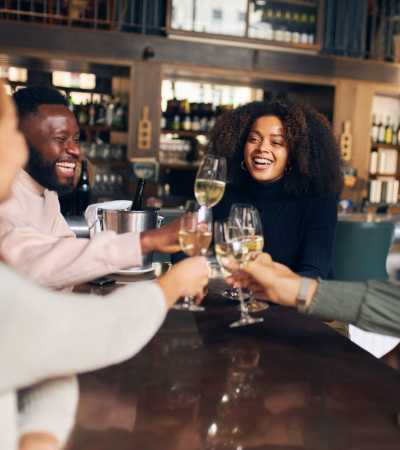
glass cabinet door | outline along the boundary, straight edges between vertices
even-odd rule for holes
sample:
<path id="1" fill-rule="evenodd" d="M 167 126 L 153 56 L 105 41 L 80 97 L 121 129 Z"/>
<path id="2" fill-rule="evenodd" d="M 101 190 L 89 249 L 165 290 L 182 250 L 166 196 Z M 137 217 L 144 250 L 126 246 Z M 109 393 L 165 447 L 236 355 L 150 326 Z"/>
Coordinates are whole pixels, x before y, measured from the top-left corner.
<path id="1" fill-rule="evenodd" d="M 246 30 L 246 20 L 247 0 L 172 0 L 172 6 L 171 27 L 176 30 L 190 31 L 213 34 L 218 34 L 236 36 L 245 36 Z"/>

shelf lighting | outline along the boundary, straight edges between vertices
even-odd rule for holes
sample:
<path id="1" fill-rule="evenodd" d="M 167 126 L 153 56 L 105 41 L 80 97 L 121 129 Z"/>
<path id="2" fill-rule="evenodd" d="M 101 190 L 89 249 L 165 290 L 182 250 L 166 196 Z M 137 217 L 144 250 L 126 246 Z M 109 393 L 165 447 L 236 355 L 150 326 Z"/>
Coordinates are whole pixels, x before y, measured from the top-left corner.
<path id="1" fill-rule="evenodd" d="M 96 88 L 96 75 L 89 73 L 81 73 L 61 71 L 53 71 L 52 77 L 53 85 L 55 86 L 67 88 L 75 88 L 91 90 Z"/>

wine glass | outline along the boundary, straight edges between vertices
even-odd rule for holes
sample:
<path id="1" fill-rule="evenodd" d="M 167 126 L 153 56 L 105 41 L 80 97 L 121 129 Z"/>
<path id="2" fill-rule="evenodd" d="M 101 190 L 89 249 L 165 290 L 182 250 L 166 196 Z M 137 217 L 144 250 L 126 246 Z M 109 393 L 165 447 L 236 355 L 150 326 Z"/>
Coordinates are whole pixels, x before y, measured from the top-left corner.
<path id="1" fill-rule="evenodd" d="M 225 276 L 227 276 L 231 273 L 231 269 L 236 267 L 238 270 L 244 261 L 245 262 L 247 254 L 249 253 L 248 247 L 242 237 L 242 231 L 239 226 L 229 220 L 222 222 L 216 222 L 214 225 L 214 237 L 215 251 L 217 259 Z M 239 320 L 230 324 L 230 327 L 238 327 L 252 324 L 262 322 L 264 318 L 255 318 L 250 315 L 244 299 L 243 293 L 241 288 L 238 288 L 238 298 L 240 302 L 240 308 L 241 316 Z"/>
<path id="2" fill-rule="evenodd" d="M 248 204 L 240 203 L 235 203 L 231 205 L 229 217 L 234 220 L 241 220 L 243 213 L 244 209 L 248 208 L 252 208 L 252 205 Z M 238 288 L 228 288 L 221 294 L 226 298 L 233 300 L 239 300 L 238 295 L 239 297 L 239 292 Z M 242 289 L 242 293 L 245 299 L 249 299 L 250 295 L 247 290 Z"/>
<path id="3" fill-rule="evenodd" d="M 179 241 L 181 249 L 186 255 L 191 256 L 206 255 L 208 249 L 212 239 L 212 210 L 201 206 L 200 209 L 196 210 L 195 202 L 188 202 L 185 214 L 181 217 L 180 222 Z M 205 310 L 205 308 L 196 304 L 191 297 L 187 296 L 186 295 L 182 303 L 175 304 L 173 308 L 179 310 L 183 310 L 196 312 Z"/>
<path id="4" fill-rule="evenodd" d="M 199 204 L 208 208 L 212 208 L 214 206 L 222 199 L 225 190 L 227 169 L 226 160 L 224 157 L 218 157 L 211 155 L 207 155 L 203 160 L 197 172 L 194 191 L 195 191 L 195 196 Z"/>
<path id="5" fill-rule="evenodd" d="M 243 243 L 247 248 L 248 252 L 247 255 L 247 259 L 256 257 L 257 253 L 262 252 L 264 245 L 264 240 L 262 224 L 258 210 L 253 206 L 249 204 L 238 204 L 240 203 L 232 205 L 230 213 L 229 220 L 236 224 L 240 227 Z M 268 308 L 268 304 L 264 302 L 256 301 L 250 290 L 249 294 L 250 300 L 247 306 L 250 312 L 257 312 L 265 310 Z"/>

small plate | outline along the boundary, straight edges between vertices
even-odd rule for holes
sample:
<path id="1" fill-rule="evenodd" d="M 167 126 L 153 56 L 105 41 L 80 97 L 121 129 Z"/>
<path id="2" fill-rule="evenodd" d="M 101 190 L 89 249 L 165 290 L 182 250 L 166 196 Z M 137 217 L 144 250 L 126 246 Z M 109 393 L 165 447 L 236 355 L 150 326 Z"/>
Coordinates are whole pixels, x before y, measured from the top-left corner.
<path id="1" fill-rule="evenodd" d="M 142 274 L 150 272 L 154 270 L 155 269 L 151 266 L 150 266 L 143 268 L 139 267 L 135 267 L 124 269 L 119 270 L 114 272 L 115 274 L 122 275 L 127 275 Z"/>

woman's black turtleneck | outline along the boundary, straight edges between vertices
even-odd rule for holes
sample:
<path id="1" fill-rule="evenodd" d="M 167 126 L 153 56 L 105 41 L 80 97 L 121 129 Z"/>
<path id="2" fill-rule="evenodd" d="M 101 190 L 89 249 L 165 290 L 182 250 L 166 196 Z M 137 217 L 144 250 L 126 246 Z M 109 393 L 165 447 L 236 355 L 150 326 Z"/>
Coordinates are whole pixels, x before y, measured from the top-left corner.
<path id="1" fill-rule="evenodd" d="M 265 244 L 263 249 L 270 254 L 274 261 L 285 264 L 294 271 L 310 277 L 316 277 L 327 278 L 331 270 L 332 254 L 337 216 L 337 196 L 333 194 L 314 195 L 306 194 L 299 196 L 289 195 L 284 188 L 284 178 L 268 184 L 257 182 L 249 174 L 239 186 L 228 184 L 223 198 L 220 203 L 213 208 L 214 220 L 221 220 L 228 217 L 231 205 L 235 203 L 249 203 L 256 207 L 260 214 L 263 226 Z"/>

